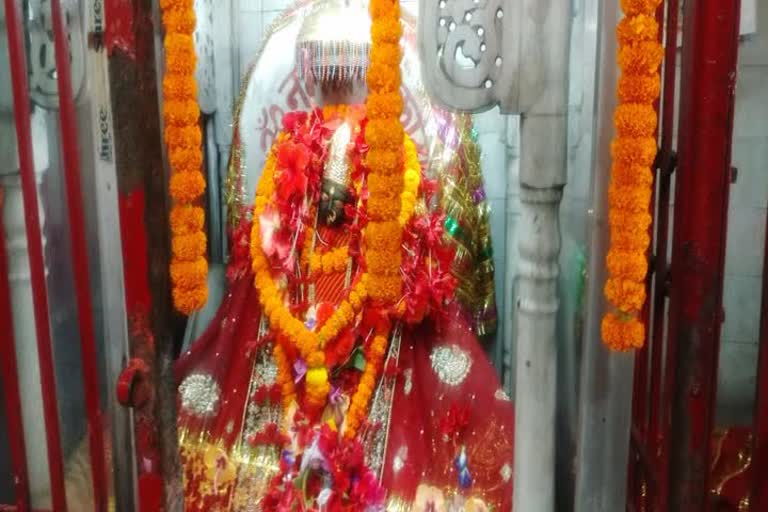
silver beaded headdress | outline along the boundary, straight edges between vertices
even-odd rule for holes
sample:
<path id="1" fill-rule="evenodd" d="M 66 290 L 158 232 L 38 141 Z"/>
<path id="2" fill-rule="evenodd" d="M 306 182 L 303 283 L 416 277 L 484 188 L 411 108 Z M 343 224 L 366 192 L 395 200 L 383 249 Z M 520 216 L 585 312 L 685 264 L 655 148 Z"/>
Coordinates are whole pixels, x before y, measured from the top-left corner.
<path id="1" fill-rule="evenodd" d="M 302 25 L 298 38 L 298 72 L 301 79 L 309 78 L 318 83 L 336 82 L 341 83 L 365 79 L 369 61 L 371 21 L 365 3 L 360 0 L 329 0 L 325 2 L 319 2 L 317 7 L 307 15 Z"/>

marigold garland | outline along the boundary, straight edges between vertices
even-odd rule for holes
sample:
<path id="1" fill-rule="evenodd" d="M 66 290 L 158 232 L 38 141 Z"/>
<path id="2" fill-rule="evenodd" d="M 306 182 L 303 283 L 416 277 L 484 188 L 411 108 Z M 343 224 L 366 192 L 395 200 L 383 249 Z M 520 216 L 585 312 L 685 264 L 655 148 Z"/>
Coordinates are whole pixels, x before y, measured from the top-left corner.
<path id="1" fill-rule="evenodd" d="M 344 427 L 344 435 L 350 439 L 354 438 L 365 417 L 378 375 L 382 368 L 388 341 L 388 333 L 382 331 L 374 337 L 366 353 L 366 365 L 357 388 L 352 397 L 350 405 L 346 415 Z"/>
<path id="2" fill-rule="evenodd" d="M 194 206 L 204 192 L 206 184 L 201 170 L 202 162 L 202 138 L 199 126 L 199 108 L 197 104 L 195 74 L 196 60 L 193 36 L 196 24 L 193 0 L 161 0 L 162 18 L 165 30 L 164 48 L 166 74 L 163 81 L 163 114 L 165 125 L 164 137 L 167 147 L 172 175 L 169 186 L 169 192 L 173 200 L 170 223 L 172 235 L 172 256 L 170 272 L 173 289 L 172 294 L 176 309 L 185 314 L 189 314 L 203 306 L 207 298 L 207 262 L 205 258 L 207 243 L 204 227 L 204 214 L 202 208 Z"/>
<path id="3" fill-rule="evenodd" d="M 400 95 L 401 76 L 400 69 L 401 52 L 399 41 L 402 31 L 400 23 L 400 9 L 398 0 L 371 0 L 369 7 L 372 20 L 371 31 L 372 42 L 367 80 L 369 93 L 366 103 L 368 118 L 365 135 L 369 150 L 365 161 L 369 171 L 369 180 L 384 180 L 386 175 L 402 172 L 402 165 L 397 165 L 401 160 L 408 157 L 404 136 L 404 129 L 400 121 L 403 100 L 386 103 L 394 95 Z M 402 292 L 402 281 L 400 275 L 400 260 L 393 257 L 388 264 L 377 261 L 377 249 L 387 248 L 393 253 L 399 253 L 402 240 L 402 230 L 399 222 L 403 199 L 399 194 L 391 200 L 376 197 L 372 195 L 368 203 L 369 223 L 366 230 L 366 265 L 370 281 L 370 296 L 376 302 L 388 305 L 395 305 Z M 381 237 L 385 233 L 393 238 L 385 239 Z M 382 104 L 388 104 L 389 108 L 382 108 Z"/>
<path id="4" fill-rule="evenodd" d="M 617 89 L 619 104 L 613 117 L 617 135 L 611 146 L 612 157 L 611 182 L 608 193 L 611 246 L 606 259 L 609 277 L 605 285 L 605 295 L 612 309 L 604 316 L 601 327 L 603 341 L 610 349 L 623 351 L 642 347 L 645 336 L 644 326 L 638 317 L 646 299 L 647 252 L 650 242 L 648 231 L 651 221 L 649 210 L 653 177 L 651 168 L 657 152 L 655 133 L 658 116 L 654 106 L 660 90 L 659 68 L 665 51 L 657 40 L 659 29 L 655 14 L 661 0 L 620 0 L 625 16 L 617 25 L 618 63 L 622 73 Z"/>
<path id="5" fill-rule="evenodd" d="M 281 291 L 272 279 L 269 261 L 263 251 L 259 220 L 274 193 L 275 187 L 274 178 L 277 156 L 274 147 L 269 154 L 257 186 L 257 198 L 254 204 L 254 217 L 251 235 L 251 247 L 252 267 L 254 274 L 254 284 L 258 292 L 260 304 L 267 315 L 272 328 L 291 342 L 308 365 L 306 378 L 305 403 L 307 412 L 312 415 L 320 411 L 325 405 L 330 388 L 325 360 L 324 348 L 327 343 L 338 335 L 340 331 L 352 322 L 362 306 L 364 300 L 368 295 L 368 276 L 364 273 L 356 284 L 352 287 L 333 313 L 317 332 L 308 329 L 302 321 L 294 317 L 283 302 Z M 351 302 L 349 297 L 354 293 L 356 300 Z M 284 137 L 278 137 L 277 146 Z"/>

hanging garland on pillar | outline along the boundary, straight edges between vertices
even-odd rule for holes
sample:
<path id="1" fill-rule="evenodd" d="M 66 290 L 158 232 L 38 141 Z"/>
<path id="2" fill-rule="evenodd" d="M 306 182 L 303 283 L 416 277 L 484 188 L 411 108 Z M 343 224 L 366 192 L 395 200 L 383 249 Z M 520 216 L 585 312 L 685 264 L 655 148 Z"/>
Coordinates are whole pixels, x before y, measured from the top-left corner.
<path id="1" fill-rule="evenodd" d="M 656 129 L 658 117 L 654 105 L 660 91 L 659 68 L 663 58 L 663 46 L 658 42 L 659 26 L 654 16 L 661 0 L 621 0 L 621 6 L 625 16 L 617 26 L 618 52 L 618 63 L 622 73 L 618 83 L 618 104 L 614 116 L 616 135 L 611 147 L 612 155 L 611 181 L 608 192 L 610 237 L 611 241 L 606 263 L 609 276 L 604 291 L 611 308 L 602 320 L 602 339 L 611 350 L 624 351 L 642 347 L 645 339 L 645 328 L 639 316 L 646 299 L 647 253 L 650 243 L 649 228 L 651 224 L 650 203 L 653 180 L 652 167 L 657 152 Z"/>
<path id="2" fill-rule="evenodd" d="M 172 257 L 170 267 L 174 304 L 177 310 L 187 315 L 201 308 L 207 300 L 207 274 L 208 266 L 206 258 L 207 241 L 204 229 L 205 216 L 203 208 L 198 204 L 206 185 L 203 173 L 202 136 L 199 124 L 200 113 L 196 98 L 197 86 L 195 79 L 196 57 L 193 36 L 196 22 L 193 0 L 161 0 L 162 20 L 165 30 L 164 46 L 165 50 L 165 76 L 163 82 L 163 112 L 165 127 L 164 136 L 172 174 L 170 179 L 169 190 L 173 203 L 170 219 L 172 238 Z"/>

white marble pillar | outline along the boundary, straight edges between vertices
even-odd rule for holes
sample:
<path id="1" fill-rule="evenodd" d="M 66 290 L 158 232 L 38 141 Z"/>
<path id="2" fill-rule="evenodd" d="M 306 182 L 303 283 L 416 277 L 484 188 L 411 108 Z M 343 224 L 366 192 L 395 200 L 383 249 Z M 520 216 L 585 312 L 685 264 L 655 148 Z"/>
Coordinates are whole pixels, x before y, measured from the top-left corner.
<path id="1" fill-rule="evenodd" d="M 15 129 L 12 113 L 5 109 L 6 105 L 0 105 L 0 186 L 3 190 L 2 219 L 5 231 L 5 243 L 8 254 L 10 297 L 12 307 L 20 394 L 32 507 L 38 509 L 50 508 L 50 482 L 47 459 L 47 449 L 41 385 L 28 252 L 24 216 L 24 204 L 21 188 Z M 36 174 L 38 185 L 48 165 L 48 149 L 44 114 L 37 112 L 32 115 L 31 125 Z M 44 224 L 44 212 L 40 206 L 40 221 Z M 5 34 L 0 34 L 0 38 L 5 41 Z M 0 83 L 3 88 L 11 84 Z"/>

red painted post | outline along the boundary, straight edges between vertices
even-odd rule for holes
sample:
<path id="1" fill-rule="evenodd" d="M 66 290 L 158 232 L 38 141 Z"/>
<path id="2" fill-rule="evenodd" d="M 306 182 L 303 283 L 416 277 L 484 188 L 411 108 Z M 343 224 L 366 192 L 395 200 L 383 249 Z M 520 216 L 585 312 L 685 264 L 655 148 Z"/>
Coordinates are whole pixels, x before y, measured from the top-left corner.
<path id="1" fill-rule="evenodd" d="M 60 0 L 51 0 L 51 17 L 53 27 L 61 128 L 62 148 L 71 242 L 75 289 L 77 304 L 82 366 L 94 497 L 95 511 L 106 511 L 108 494 L 105 467 L 105 456 L 96 349 L 86 236 L 81 185 L 77 124 L 71 80 L 68 42 L 62 15 Z"/>
<path id="2" fill-rule="evenodd" d="M 0 378 L 4 392 L 6 411 L 8 422 L 8 433 L 16 507 L 21 512 L 29 510 L 29 490 L 25 443 L 23 431 L 23 422 L 21 412 L 21 403 L 18 382 L 17 362 L 16 358 L 13 316 L 8 275 L 8 265 L 4 225 L 0 218 L 0 323 L 6 333 L 0 335 Z M 0 216 L 3 210 L 3 191 L 0 187 Z"/>
<path id="3" fill-rule="evenodd" d="M 60 432 L 49 318 L 49 309 L 46 286 L 44 260 L 31 135 L 28 87 L 25 49 L 21 29 L 24 25 L 15 0 L 4 0 L 14 105 L 14 116 L 17 139 L 22 193 L 24 201 L 25 224 L 27 239 L 37 344 L 40 370 L 48 459 L 53 507 L 56 512 L 67 512 Z"/>
<path id="4" fill-rule="evenodd" d="M 750 512 L 760 512 L 768 510 L 768 227 L 765 238 L 761 316 L 760 346 L 759 353 L 753 434 L 753 440 L 754 446 L 751 473 L 752 481 L 750 503 Z"/>
<path id="5" fill-rule="evenodd" d="M 722 309 L 723 280 L 732 138 L 740 1 L 699 0 L 685 3 L 683 36 L 679 149 L 679 165 L 676 177 L 675 209 L 671 267 L 667 375 L 665 389 L 672 393 L 672 400 L 665 402 L 663 447 L 669 455 L 669 502 L 659 510 L 709 512 L 712 508 L 709 490 L 710 442 L 714 418 Z"/>
<path id="6" fill-rule="evenodd" d="M 647 450 L 655 457 L 653 470 L 656 484 L 652 489 L 651 502 L 659 510 L 667 510 L 669 457 L 663 437 L 669 420 L 665 413 L 670 410 L 671 394 L 670 387 L 661 387 L 670 368 L 664 359 L 665 349 L 665 309 L 668 293 L 669 264 L 668 255 L 671 176 L 676 167 L 676 154 L 673 147 L 675 120 L 675 101 L 679 0 L 668 0 L 667 7 L 666 31 L 660 125 L 660 148 L 656 174 L 656 204 L 657 208 L 654 224 L 656 239 L 654 264 L 655 286 L 652 298 L 653 323 L 650 341 L 652 354 L 650 394 L 651 400 L 657 400 L 648 418 Z"/>

